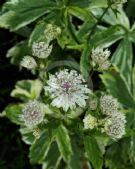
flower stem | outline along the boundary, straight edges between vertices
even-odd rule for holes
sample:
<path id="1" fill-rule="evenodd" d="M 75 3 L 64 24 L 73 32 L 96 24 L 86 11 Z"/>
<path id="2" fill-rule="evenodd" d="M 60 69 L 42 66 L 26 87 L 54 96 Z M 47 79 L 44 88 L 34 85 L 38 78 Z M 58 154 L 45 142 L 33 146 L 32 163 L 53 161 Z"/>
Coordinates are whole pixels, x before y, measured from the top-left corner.
<path id="1" fill-rule="evenodd" d="M 106 13 L 111 6 L 112 4 L 111 2 L 104 11 L 100 17 L 95 24 L 94 24 L 90 33 L 87 40 L 88 45 L 90 45 L 91 37 L 94 33 L 98 24 L 99 24 Z"/>

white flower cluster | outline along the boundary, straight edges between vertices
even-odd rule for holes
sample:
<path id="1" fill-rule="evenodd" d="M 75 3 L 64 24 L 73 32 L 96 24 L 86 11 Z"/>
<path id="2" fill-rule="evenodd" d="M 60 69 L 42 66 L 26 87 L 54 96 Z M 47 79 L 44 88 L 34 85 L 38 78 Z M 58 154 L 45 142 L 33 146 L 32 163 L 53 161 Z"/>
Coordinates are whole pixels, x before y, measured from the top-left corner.
<path id="1" fill-rule="evenodd" d="M 26 68 L 29 69 L 35 69 L 37 66 L 37 64 L 34 58 L 30 56 L 25 56 L 22 60 L 20 64 L 21 66 Z"/>
<path id="2" fill-rule="evenodd" d="M 34 56 L 35 56 L 41 59 L 43 59 L 47 58 L 50 54 L 52 50 L 52 45 L 49 45 L 49 43 L 43 42 L 34 42 L 32 46 L 33 57 Z"/>
<path id="3" fill-rule="evenodd" d="M 75 109 L 77 104 L 78 105 L 81 107 L 85 107 L 86 105 L 86 101 L 84 100 L 88 99 L 88 95 L 91 91 L 87 86 L 85 83 L 85 81 L 81 75 L 76 72 L 78 71 L 65 69 L 58 72 L 54 75 L 51 75 L 47 83 L 49 85 L 45 87 L 45 91 L 48 91 L 53 99 L 53 100 L 51 104 L 59 108 L 62 107 L 64 111 L 66 111 L 70 108 L 71 109 Z"/>
<path id="4" fill-rule="evenodd" d="M 123 135 L 125 135 L 125 128 L 126 120 L 125 115 L 119 112 L 116 113 L 118 114 L 114 114 L 116 115 L 112 117 L 107 119 L 106 120 L 105 122 L 103 131 L 107 133 L 106 134 L 110 136 L 112 139 L 116 140 L 122 138 Z"/>
<path id="5" fill-rule="evenodd" d="M 46 27 L 45 31 L 44 32 L 45 35 L 48 42 L 52 41 L 53 39 L 57 38 L 58 35 L 61 34 L 61 28 L 57 26 L 52 24 L 48 24 Z"/>
<path id="6" fill-rule="evenodd" d="M 91 130 L 98 126 L 98 123 L 97 118 L 96 118 L 93 116 L 89 114 L 86 116 L 85 117 L 83 120 L 84 124 L 84 128 L 87 129 L 91 129 Z"/>
<path id="7" fill-rule="evenodd" d="M 100 105 L 102 113 L 108 116 L 112 116 L 115 115 L 115 114 L 117 111 L 119 107 L 119 103 L 118 103 L 117 99 L 114 98 L 110 95 L 103 95 L 105 96 L 101 96 L 100 101 Z"/>
<path id="8" fill-rule="evenodd" d="M 125 126 L 126 120 L 125 115 L 120 112 L 119 113 L 118 107 L 119 109 L 119 104 L 117 100 L 110 95 L 103 95 L 105 96 L 101 96 L 100 100 L 100 104 L 101 110 L 103 114 L 107 115 L 107 118 L 105 118 L 104 123 L 103 131 L 113 139 L 116 140 L 121 138 L 125 133 Z"/>
<path id="9" fill-rule="evenodd" d="M 92 54 L 91 57 L 95 64 L 96 63 L 97 64 L 99 68 L 97 69 L 102 70 L 107 70 L 110 66 L 111 64 L 108 59 L 110 55 L 110 51 L 108 49 L 104 50 L 101 48 L 97 48 L 92 50 Z"/>
<path id="10" fill-rule="evenodd" d="M 127 2 L 127 0 L 113 0 L 111 1 L 115 4 L 122 4 Z"/>
<path id="11" fill-rule="evenodd" d="M 28 102 L 24 107 L 22 111 L 23 113 L 23 114 L 22 116 L 26 126 L 32 128 L 39 124 L 43 121 L 44 115 L 43 110 L 42 112 L 41 104 L 37 101 L 32 101 Z"/>

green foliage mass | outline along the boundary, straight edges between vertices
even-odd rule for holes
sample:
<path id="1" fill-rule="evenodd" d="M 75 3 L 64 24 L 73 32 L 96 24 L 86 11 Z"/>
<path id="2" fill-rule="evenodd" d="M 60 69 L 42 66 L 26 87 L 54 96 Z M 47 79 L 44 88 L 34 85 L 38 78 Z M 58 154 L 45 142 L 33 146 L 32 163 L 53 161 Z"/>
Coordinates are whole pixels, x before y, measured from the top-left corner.
<path id="1" fill-rule="evenodd" d="M 18 67 L 20 72 L 24 71 L 27 75 L 29 71 L 21 66 L 24 56 L 30 56 L 34 58 L 38 66 L 35 69 L 29 70 L 32 78 L 25 78 L 21 80 L 17 80 L 14 89 L 10 92 L 10 96 L 14 98 L 5 108 L 2 112 L 2 115 L 7 117 L 12 122 L 20 127 L 19 131 L 24 142 L 29 145 L 29 158 L 31 164 L 40 164 L 43 169 L 83 169 L 87 168 L 100 169 L 104 168 L 115 169 L 135 169 L 135 75 L 134 56 L 135 34 L 135 18 L 132 14 L 134 1 L 131 0 L 126 3 L 118 4 L 111 0 L 10 0 L 1 5 L 0 16 L 0 28 L 9 30 L 15 36 L 19 37 L 12 46 L 7 48 L 6 57 L 10 58 L 11 64 Z M 99 106 L 99 99 L 101 95 L 106 93 L 111 95 L 119 101 L 121 112 L 125 114 L 126 118 L 126 134 L 119 140 L 113 140 L 99 128 L 102 123 L 97 128 L 85 130 L 83 122 L 84 117 L 89 114 L 102 121 L 105 117 L 100 110 L 100 106 L 95 110 L 91 110 L 89 104 L 90 99 L 86 102 L 86 106 L 83 108 L 78 107 L 64 112 L 61 108 L 51 105 L 51 98 L 48 92 L 44 91 L 44 87 L 48 84 L 47 82 L 50 74 L 54 74 L 63 68 L 76 69 L 84 78 L 89 87 L 93 89 L 93 95 L 97 98 Z M 26 126 L 25 121 L 22 117 L 24 104 L 36 100 L 42 103 L 42 109 L 45 115 L 43 122 L 36 126 L 38 128 L 30 128 Z M 111 66 L 106 70 L 100 70 L 94 62 L 91 56 L 93 49 L 98 48 L 108 48 L 111 52 L 110 62 Z M 51 53 L 48 57 L 43 59 L 33 54 L 32 47 L 35 42 L 38 43 L 43 42 L 53 46 Z M 47 30 L 48 25 L 54 25 L 54 31 Z M 48 42 L 49 35 L 54 37 Z M 60 33 L 56 34 L 59 27 Z M 0 166 L 4 168 L 1 161 Z"/>

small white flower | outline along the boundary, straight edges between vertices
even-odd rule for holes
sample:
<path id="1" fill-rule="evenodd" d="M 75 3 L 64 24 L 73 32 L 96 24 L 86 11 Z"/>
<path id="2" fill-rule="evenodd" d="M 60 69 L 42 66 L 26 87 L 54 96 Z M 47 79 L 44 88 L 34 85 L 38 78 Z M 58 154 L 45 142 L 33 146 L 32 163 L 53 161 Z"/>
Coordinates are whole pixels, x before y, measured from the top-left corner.
<path id="1" fill-rule="evenodd" d="M 89 104 L 90 110 L 96 110 L 98 103 L 97 99 L 95 98 L 91 98 Z"/>
<path id="2" fill-rule="evenodd" d="M 119 104 L 117 100 L 110 95 L 103 95 L 105 96 L 101 96 L 100 101 L 100 105 L 102 113 L 109 116 L 114 116 L 117 111 L 119 107 Z"/>
<path id="3" fill-rule="evenodd" d="M 98 122 L 96 118 L 93 116 L 89 114 L 86 116 L 85 117 L 83 120 L 84 124 L 84 128 L 87 129 L 91 129 L 91 130 L 98 126 Z"/>
<path id="4" fill-rule="evenodd" d="M 114 114 L 116 115 L 115 116 L 110 118 L 107 118 L 105 122 L 103 131 L 107 133 L 106 134 L 110 136 L 112 139 L 116 140 L 122 138 L 123 135 L 125 135 L 125 128 L 126 120 L 125 115 L 119 112 L 118 112 Z"/>
<path id="5" fill-rule="evenodd" d="M 91 56 L 93 60 L 96 64 L 100 64 L 99 65 L 104 63 L 109 57 L 110 55 L 110 51 L 108 49 L 104 50 L 101 48 L 97 48 L 92 50 L 92 55 Z"/>
<path id="6" fill-rule="evenodd" d="M 48 57 L 51 53 L 52 49 L 52 45 L 49 45 L 49 43 L 43 42 L 34 42 L 32 46 L 33 56 L 35 56 L 41 59 L 44 59 Z"/>
<path id="7" fill-rule="evenodd" d="M 101 71 L 105 70 L 108 70 L 111 65 L 111 64 L 108 60 L 100 64 L 99 65 L 99 70 L 103 70 Z"/>
<path id="8" fill-rule="evenodd" d="M 42 122 L 44 117 L 44 114 L 41 107 L 41 103 L 40 103 L 36 101 L 32 101 L 28 102 L 24 107 L 22 111 L 23 113 L 23 114 L 22 116 L 26 126 L 31 128 L 34 127 Z"/>
<path id="9" fill-rule="evenodd" d="M 90 92 L 90 88 L 89 90 L 86 84 L 85 86 L 85 81 L 81 75 L 76 72 L 78 71 L 73 70 L 69 71 L 68 69 L 64 69 L 54 75 L 51 75 L 47 83 L 49 85 L 45 87 L 45 90 L 50 92 L 52 99 L 53 97 L 52 105 L 58 107 L 58 108 L 62 107 L 64 111 L 67 111 L 69 108 L 72 109 L 76 108 L 76 104 L 80 106 L 81 107 L 85 107 L 86 105 L 86 101 L 84 100 L 88 99 L 88 95 Z"/>
<path id="10" fill-rule="evenodd" d="M 24 57 L 20 63 L 20 66 L 24 67 L 28 69 L 33 69 L 37 67 L 37 64 L 34 58 L 30 56 L 24 56 Z"/>
<path id="11" fill-rule="evenodd" d="M 61 28 L 55 25 L 49 24 L 48 24 L 44 32 L 44 33 L 46 37 L 46 38 L 49 42 L 54 39 L 57 38 L 58 35 L 61 34 Z"/>

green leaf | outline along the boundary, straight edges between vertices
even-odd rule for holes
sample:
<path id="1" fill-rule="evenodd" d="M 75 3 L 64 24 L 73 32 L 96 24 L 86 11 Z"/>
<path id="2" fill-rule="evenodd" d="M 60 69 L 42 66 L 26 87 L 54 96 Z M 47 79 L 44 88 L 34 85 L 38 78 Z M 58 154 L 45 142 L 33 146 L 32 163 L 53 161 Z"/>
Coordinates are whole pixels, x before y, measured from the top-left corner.
<path id="1" fill-rule="evenodd" d="M 131 42 L 135 43 L 135 23 L 134 23 L 129 33 L 128 32 L 128 37 Z"/>
<path id="2" fill-rule="evenodd" d="M 133 97 L 135 101 L 135 66 L 134 64 L 132 75 L 132 79 L 133 91 L 132 90 L 133 93 Z"/>
<path id="3" fill-rule="evenodd" d="M 25 127 L 22 128 L 19 130 L 22 136 L 22 140 L 27 144 L 29 145 L 33 144 L 34 140 L 35 140 L 35 136 L 33 134 L 33 129 L 23 128 Z"/>
<path id="4" fill-rule="evenodd" d="M 37 24 L 33 31 L 32 32 L 29 39 L 29 43 L 31 46 L 33 42 L 42 41 L 46 40 L 45 39 L 45 37 L 44 32 L 46 27 L 46 23 L 42 22 L 38 24 Z"/>
<path id="5" fill-rule="evenodd" d="M 70 0 L 69 6 L 70 5 L 74 6 L 72 5 L 77 6 L 78 6 L 82 8 L 90 8 L 105 7 L 106 5 L 106 0 L 82 0 L 84 1 L 80 0 L 75 1 L 77 0 Z"/>
<path id="6" fill-rule="evenodd" d="M 83 9 L 76 6 L 68 6 L 68 9 L 67 9 L 70 14 L 72 14 L 72 15 L 77 17 L 83 21 L 85 21 L 94 22 L 95 24 L 95 19 L 88 9 Z"/>
<path id="7" fill-rule="evenodd" d="M 94 46 L 107 47 L 111 46 L 112 44 L 121 39 L 122 39 L 125 34 L 125 32 L 120 26 L 114 25 L 116 26 L 113 26 L 107 29 L 99 31 L 93 36 L 91 41 Z"/>
<path id="8" fill-rule="evenodd" d="M 6 57 L 11 57 L 11 63 L 15 65 L 19 65 L 21 61 L 24 56 L 29 55 L 31 54 L 31 50 L 28 46 L 28 45 L 27 41 L 23 41 L 19 43 L 8 50 L 7 53 Z"/>
<path id="9" fill-rule="evenodd" d="M 88 158 L 92 164 L 94 168 L 95 169 L 102 169 L 103 161 L 103 157 L 98 145 L 95 138 L 88 136 L 87 136 L 83 138 L 85 139 L 84 140 L 85 150 L 87 154 Z"/>
<path id="10" fill-rule="evenodd" d="M 68 132 L 66 128 L 62 125 L 60 125 L 57 129 L 56 127 L 55 133 L 56 141 L 58 145 L 59 150 L 61 154 L 61 155 L 63 158 L 65 162 L 69 162 L 70 159 L 72 154 L 72 150 L 70 138 L 68 134 Z"/>
<path id="11" fill-rule="evenodd" d="M 43 87 L 41 81 L 37 79 L 38 80 L 26 80 L 18 81 L 15 86 L 15 89 L 11 92 L 11 96 L 14 97 L 21 99 L 21 100 L 26 101 L 30 99 L 32 100 L 37 99 L 40 95 L 42 88 Z"/>
<path id="12" fill-rule="evenodd" d="M 73 139 L 72 141 L 72 149 L 73 153 L 70 160 L 69 165 L 69 169 L 81 169 L 81 156 L 80 158 L 81 154 L 79 147 L 77 147 L 77 145 L 75 141 Z"/>
<path id="13" fill-rule="evenodd" d="M 14 1 L 8 2 L 4 4 L 3 8 L 5 12 L 0 16 L 0 27 L 8 28 L 12 30 L 17 30 L 22 27 L 23 27 L 32 22 L 36 20 L 36 19 L 49 12 L 49 10 L 56 4 L 52 1 L 44 0 L 32 0 L 26 1 L 28 0 L 23 0 L 19 1 L 19 0 L 15 2 Z"/>
<path id="14" fill-rule="evenodd" d="M 58 147 L 56 143 L 52 143 L 52 144 L 48 153 L 43 163 L 43 169 L 51 169 L 49 168 L 57 169 L 58 166 L 61 160 L 60 151 L 59 153 Z"/>
<path id="15" fill-rule="evenodd" d="M 135 161 L 135 133 L 131 138 L 131 156 L 134 161 Z"/>
<path id="16" fill-rule="evenodd" d="M 125 106 L 129 108 L 135 108 L 135 104 L 128 87 L 127 86 L 127 85 L 124 80 L 124 79 L 119 73 L 114 71 L 115 72 L 106 73 L 102 75 L 100 75 L 101 78 L 106 87 L 114 97 L 118 99 L 118 101 L 124 105 Z"/>
<path id="17" fill-rule="evenodd" d="M 130 138 L 126 138 L 122 140 L 113 144 L 110 146 L 108 148 L 106 152 L 105 160 L 106 168 L 113 169 L 135 169 L 135 164 L 133 163 L 131 163 L 130 158 L 130 146 L 129 141 L 130 143 Z"/>
<path id="18" fill-rule="evenodd" d="M 29 155 L 31 163 L 34 164 L 38 163 L 42 163 L 46 157 L 47 154 L 50 148 L 51 142 L 51 138 L 49 136 L 48 131 L 44 131 L 39 139 L 36 140 L 34 144 L 32 144 L 31 148 L 30 146 L 30 151 Z"/>
<path id="19" fill-rule="evenodd" d="M 83 51 L 80 62 L 80 68 L 82 75 L 86 78 L 84 79 L 88 79 L 89 78 L 89 74 L 91 69 L 90 60 L 90 55 L 91 49 L 89 47 L 85 47 L 85 49 Z"/>
<path id="20" fill-rule="evenodd" d="M 125 79 L 125 83 L 126 81 L 129 87 L 130 88 L 131 88 L 132 68 L 133 56 L 132 45 L 130 41 L 126 38 L 123 40 L 122 40 L 118 47 L 113 55 L 111 60 L 114 65 L 118 67 L 117 68 L 121 71 L 120 72 L 123 76 Z"/>
<path id="21" fill-rule="evenodd" d="M 11 120 L 11 122 L 12 122 L 19 125 L 23 124 L 23 121 L 21 117 L 22 113 L 22 105 L 20 104 L 13 104 L 9 105 L 5 108 L 4 113 L 7 115 L 5 116 Z"/>

